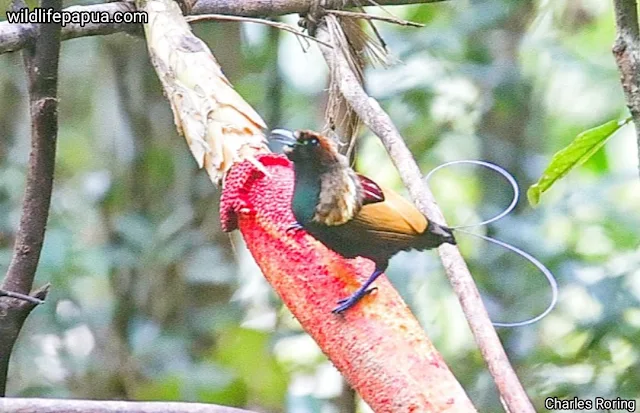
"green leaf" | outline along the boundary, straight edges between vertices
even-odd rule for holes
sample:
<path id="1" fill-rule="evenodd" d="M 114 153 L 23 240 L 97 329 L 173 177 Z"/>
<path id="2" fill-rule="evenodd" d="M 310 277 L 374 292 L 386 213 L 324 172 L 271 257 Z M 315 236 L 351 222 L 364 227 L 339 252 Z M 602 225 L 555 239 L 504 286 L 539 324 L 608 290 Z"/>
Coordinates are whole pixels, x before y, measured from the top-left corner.
<path id="1" fill-rule="evenodd" d="M 555 154 L 550 163 L 538 181 L 528 189 L 527 196 L 531 205 L 535 206 L 539 203 L 542 193 L 549 189 L 555 182 L 563 177 L 567 174 L 575 167 L 585 162 L 596 153 L 617 130 L 629 122 L 632 119 L 629 117 L 622 121 L 612 120 L 594 128 L 582 132 L 566 147 Z"/>

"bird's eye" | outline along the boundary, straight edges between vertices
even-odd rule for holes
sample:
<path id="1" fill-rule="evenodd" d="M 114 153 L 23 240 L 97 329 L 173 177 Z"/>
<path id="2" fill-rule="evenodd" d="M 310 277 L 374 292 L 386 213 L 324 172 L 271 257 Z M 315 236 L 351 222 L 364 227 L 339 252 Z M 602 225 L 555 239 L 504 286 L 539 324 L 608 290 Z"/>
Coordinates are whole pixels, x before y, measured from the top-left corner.
<path id="1" fill-rule="evenodd" d="M 318 146 L 320 142 L 319 141 L 318 139 L 314 137 L 314 138 L 309 137 L 309 138 L 300 139 L 298 140 L 298 144 L 306 146 Z"/>

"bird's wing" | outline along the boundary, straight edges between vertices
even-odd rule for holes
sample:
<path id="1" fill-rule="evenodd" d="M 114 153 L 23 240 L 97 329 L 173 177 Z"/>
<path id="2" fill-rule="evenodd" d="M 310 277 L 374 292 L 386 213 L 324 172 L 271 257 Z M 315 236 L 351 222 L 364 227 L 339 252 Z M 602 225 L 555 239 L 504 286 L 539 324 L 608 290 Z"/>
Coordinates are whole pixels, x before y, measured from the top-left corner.
<path id="1" fill-rule="evenodd" d="M 385 189 L 383 192 L 384 202 L 371 203 L 363 206 L 360 211 L 352 221 L 352 225 L 366 231 L 375 232 L 378 236 L 387 237 L 394 239 L 398 237 L 410 236 L 411 237 L 424 233 L 427 227 L 428 222 L 425 216 L 419 212 L 415 206 L 393 190 Z"/>
<path id="2" fill-rule="evenodd" d="M 382 202 L 385 201 L 384 193 L 380 186 L 371 179 L 357 173 L 363 192 L 363 197 L 362 204 L 365 205 Z"/>

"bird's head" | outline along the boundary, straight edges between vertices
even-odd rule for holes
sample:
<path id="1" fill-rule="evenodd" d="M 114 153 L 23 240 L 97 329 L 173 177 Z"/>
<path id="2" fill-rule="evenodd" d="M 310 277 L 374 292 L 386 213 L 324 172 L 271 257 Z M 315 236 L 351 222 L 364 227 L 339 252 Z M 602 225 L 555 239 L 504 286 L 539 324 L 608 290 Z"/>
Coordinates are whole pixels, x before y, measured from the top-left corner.
<path id="1" fill-rule="evenodd" d="M 335 143 L 329 138 L 309 130 L 301 130 L 291 131 L 283 129 L 276 129 L 271 132 L 269 139 L 283 145 L 282 151 L 292 162 L 308 165 L 306 166 L 327 167 L 335 165 L 341 160 Z"/>

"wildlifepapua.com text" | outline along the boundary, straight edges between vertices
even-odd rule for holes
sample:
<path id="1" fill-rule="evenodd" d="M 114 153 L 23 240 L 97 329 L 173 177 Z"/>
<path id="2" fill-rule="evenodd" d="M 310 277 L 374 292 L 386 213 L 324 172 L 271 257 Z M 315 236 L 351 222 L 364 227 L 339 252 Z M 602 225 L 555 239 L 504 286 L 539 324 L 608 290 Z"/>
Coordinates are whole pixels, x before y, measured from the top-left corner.
<path id="1" fill-rule="evenodd" d="M 146 12 L 142 11 L 117 11 L 110 13 L 103 10 L 92 11 L 80 10 L 67 10 L 57 11 L 52 8 L 43 8 L 37 7 L 31 10 L 25 7 L 17 11 L 6 11 L 7 23 L 18 24 L 41 23 L 53 23 L 65 26 L 68 24 L 77 24 L 81 26 L 92 23 L 140 24 L 148 22 L 148 16 Z"/>

